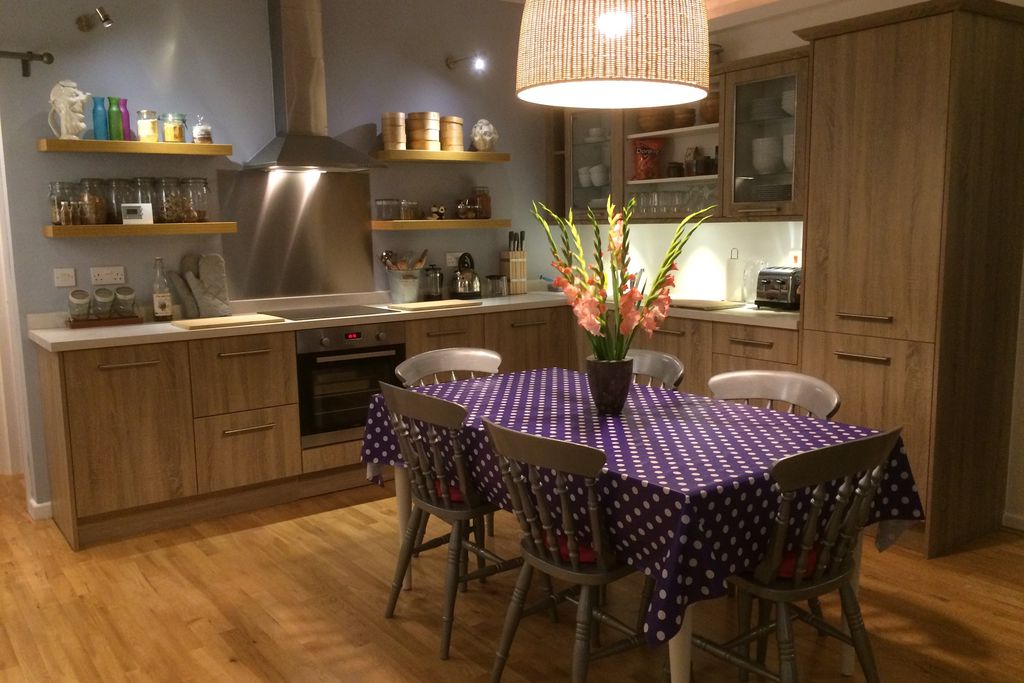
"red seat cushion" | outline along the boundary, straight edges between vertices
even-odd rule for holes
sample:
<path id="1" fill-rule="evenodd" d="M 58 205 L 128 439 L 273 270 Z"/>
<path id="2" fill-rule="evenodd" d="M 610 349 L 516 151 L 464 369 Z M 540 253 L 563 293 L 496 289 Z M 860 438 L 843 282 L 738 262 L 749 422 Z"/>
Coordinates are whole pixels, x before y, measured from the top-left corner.
<path id="1" fill-rule="evenodd" d="M 449 494 L 451 502 L 456 503 L 462 503 L 463 501 L 462 493 L 457 486 L 449 486 Z M 442 498 L 442 486 L 440 480 L 435 480 L 434 485 L 436 495 L 440 498 Z"/>
<path id="2" fill-rule="evenodd" d="M 777 574 L 778 578 L 793 578 L 795 573 L 797 560 L 799 553 L 798 549 L 788 551 L 784 552 Z M 804 578 L 810 578 L 816 569 L 820 544 L 815 544 L 808 550 L 804 574 Z"/>
<path id="3" fill-rule="evenodd" d="M 591 545 L 580 543 L 578 547 L 579 557 L 580 564 L 591 564 L 596 563 L 596 553 Z M 563 561 L 570 562 L 570 558 L 567 538 L 564 536 L 559 536 L 559 553 Z"/>

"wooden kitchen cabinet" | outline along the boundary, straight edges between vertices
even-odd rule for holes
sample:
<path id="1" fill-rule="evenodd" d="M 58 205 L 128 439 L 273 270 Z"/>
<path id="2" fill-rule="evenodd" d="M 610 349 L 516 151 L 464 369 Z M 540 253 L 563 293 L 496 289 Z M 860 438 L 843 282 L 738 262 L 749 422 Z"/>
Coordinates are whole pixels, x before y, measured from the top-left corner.
<path id="1" fill-rule="evenodd" d="M 571 310 L 566 307 L 555 307 L 503 312 L 484 315 L 484 346 L 497 352 L 502 356 L 501 371 L 506 372 L 546 367 L 573 367 L 575 363 L 575 346 L 570 325 Z"/>
<path id="2" fill-rule="evenodd" d="M 194 414 L 198 417 L 297 403 L 297 389 L 295 335 L 289 332 L 215 338 L 188 342 L 188 351 L 191 368 L 191 384 Z"/>
<path id="3" fill-rule="evenodd" d="M 1024 196 L 1017 185 L 1024 172 L 1024 131 L 1018 122 L 1024 91 L 1024 11 L 1009 5 L 929 2 L 797 32 L 813 44 L 808 202 L 804 244 L 802 367 L 837 387 L 844 401 L 838 419 L 878 427 L 902 424 L 915 478 L 925 495 L 925 553 L 942 555 L 1000 526 L 1004 509 L 1024 238 Z"/>
<path id="4" fill-rule="evenodd" d="M 298 408 L 296 404 L 277 407 L 239 412 L 202 418 L 195 421 L 196 456 L 198 489 L 201 494 L 298 475 L 302 470 Z"/>
<path id="5" fill-rule="evenodd" d="M 64 384 L 67 391 L 66 407 L 73 481 L 74 506 L 78 516 L 83 517 L 186 497 L 197 492 L 187 348 L 183 342 L 67 352 L 63 359 Z"/>
<path id="6" fill-rule="evenodd" d="M 715 322 L 713 328 L 713 353 L 778 363 L 787 364 L 795 366 L 799 360 L 798 350 L 799 338 L 798 331 L 758 326 L 721 323 Z"/>
<path id="7" fill-rule="evenodd" d="M 408 358 L 423 352 L 442 348 L 459 347 L 484 347 L 484 332 L 483 315 L 476 314 L 448 317 L 413 320 L 406 322 L 406 357 Z"/>
<path id="8" fill-rule="evenodd" d="M 671 317 L 666 319 L 661 327 L 649 339 L 642 331 L 634 337 L 633 347 L 658 351 L 676 356 L 684 365 L 684 376 L 679 388 L 683 392 L 708 395 L 707 382 L 711 375 L 712 365 L 712 322 Z"/>

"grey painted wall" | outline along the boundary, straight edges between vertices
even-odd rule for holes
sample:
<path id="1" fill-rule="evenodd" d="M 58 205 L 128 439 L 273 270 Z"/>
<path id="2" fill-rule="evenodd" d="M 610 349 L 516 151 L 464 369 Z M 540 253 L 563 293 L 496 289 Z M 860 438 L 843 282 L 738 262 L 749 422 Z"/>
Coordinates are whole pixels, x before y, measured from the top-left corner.
<path id="1" fill-rule="evenodd" d="M 80 286 L 87 285 L 89 265 L 124 265 L 140 297 L 148 297 L 154 255 L 175 264 L 186 251 L 221 251 L 221 237 L 142 237 L 115 239 L 47 240 L 39 230 L 47 221 L 47 181 L 95 176 L 110 177 L 207 175 L 214 184 L 218 170 L 230 169 L 249 158 L 274 134 L 268 27 L 265 2 L 258 0 L 106 0 L 104 6 L 116 21 L 113 29 L 80 33 L 74 25 L 75 16 L 91 7 L 58 0 L 6 0 L 0 30 L 0 48 L 7 50 L 52 51 L 57 61 L 51 66 L 35 64 L 32 78 L 22 79 L 18 62 L 0 61 L 0 119 L 3 125 L 19 315 L 63 309 L 67 292 L 52 287 L 52 267 L 75 266 Z M 495 165 L 411 165 L 372 172 L 371 196 L 416 198 L 423 206 L 439 200 L 449 205 L 479 183 L 492 188 L 494 215 L 513 218 L 516 229 L 526 229 L 531 250 L 530 274 L 544 270 L 542 235 L 528 215 L 529 200 L 543 197 L 543 110 L 519 102 L 514 95 L 515 54 L 521 5 L 486 0 L 378 0 L 324 0 L 324 26 L 330 132 L 367 151 L 372 148 L 381 111 L 434 110 L 465 117 L 467 127 L 479 118 L 490 118 L 501 133 L 500 150 L 512 152 L 513 162 Z M 127 96 L 131 110 L 143 107 L 203 114 L 214 127 L 215 141 L 234 143 L 235 155 L 229 160 L 37 153 L 35 139 L 51 135 L 46 122 L 50 87 L 66 77 L 93 94 Z M 472 250 L 482 273 L 494 272 L 505 232 L 454 231 L 376 236 L 374 250 L 416 251 L 429 247 L 433 260 L 443 261 L 444 251 Z M 36 490 L 28 492 L 38 503 L 49 500 L 34 345 L 23 338 L 33 442 L 28 464 L 35 474 Z M 478 50 L 487 53 L 492 68 L 481 78 L 464 68 L 450 72 L 443 63 L 449 53 L 459 56 Z M 377 288 L 386 288 L 384 273 L 376 269 Z"/>

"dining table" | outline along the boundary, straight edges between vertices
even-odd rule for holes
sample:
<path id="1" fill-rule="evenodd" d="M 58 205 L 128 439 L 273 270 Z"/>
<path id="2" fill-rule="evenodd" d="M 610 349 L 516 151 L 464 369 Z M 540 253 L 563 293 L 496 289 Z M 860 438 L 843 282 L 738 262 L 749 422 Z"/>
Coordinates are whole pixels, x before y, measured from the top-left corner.
<path id="1" fill-rule="evenodd" d="M 481 494 L 500 508 L 511 509 L 496 457 L 485 430 L 483 419 L 521 432 L 588 445 L 605 452 L 607 460 L 597 487 L 610 538 L 618 558 L 656 582 L 642 628 L 648 645 L 668 644 L 672 683 L 688 681 L 693 604 L 727 594 L 726 578 L 754 568 L 763 556 L 777 499 L 770 474 L 773 463 L 787 456 L 869 436 L 875 429 L 639 384 L 633 384 L 621 415 L 600 415 L 593 406 L 585 373 L 561 368 L 542 368 L 423 386 L 416 391 L 463 405 L 468 414 L 459 436 L 468 459 L 473 483 Z M 889 456 L 867 523 L 877 524 L 876 547 L 886 549 L 905 528 L 925 518 L 902 440 Z M 400 522 L 407 517 L 409 491 L 402 473 L 404 463 L 381 394 L 371 400 L 361 453 L 370 477 L 379 477 L 382 465 L 394 465 Z"/>

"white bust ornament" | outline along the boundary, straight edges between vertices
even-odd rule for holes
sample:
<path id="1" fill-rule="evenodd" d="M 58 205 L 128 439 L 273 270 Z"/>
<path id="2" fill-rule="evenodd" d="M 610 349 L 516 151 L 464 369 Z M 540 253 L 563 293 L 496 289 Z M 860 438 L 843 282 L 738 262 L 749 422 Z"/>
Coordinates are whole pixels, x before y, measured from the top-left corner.
<path id="1" fill-rule="evenodd" d="M 498 132 L 493 125 L 487 119 L 480 119 L 473 125 L 471 133 L 472 149 L 479 151 L 493 151 L 499 138 Z"/>
<path id="2" fill-rule="evenodd" d="M 63 139 L 80 139 L 81 133 L 86 130 L 84 107 L 86 101 L 91 95 L 78 89 L 77 84 L 69 80 L 61 80 L 53 87 L 50 94 L 50 102 L 51 108 L 48 118 L 49 125 L 54 134 Z M 56 114 L 59 128 L 55 125 L 54 119 Z"/>

